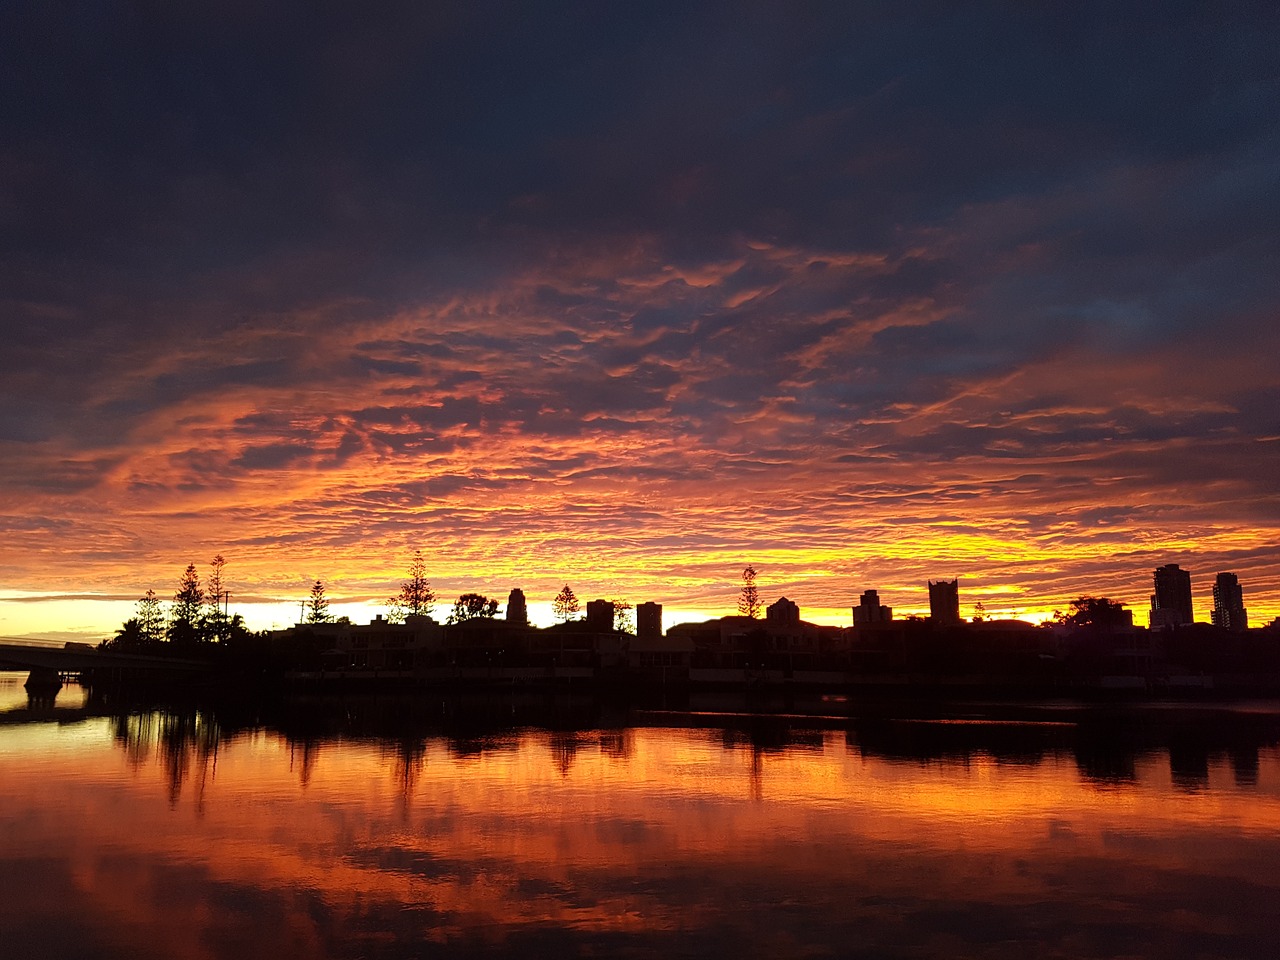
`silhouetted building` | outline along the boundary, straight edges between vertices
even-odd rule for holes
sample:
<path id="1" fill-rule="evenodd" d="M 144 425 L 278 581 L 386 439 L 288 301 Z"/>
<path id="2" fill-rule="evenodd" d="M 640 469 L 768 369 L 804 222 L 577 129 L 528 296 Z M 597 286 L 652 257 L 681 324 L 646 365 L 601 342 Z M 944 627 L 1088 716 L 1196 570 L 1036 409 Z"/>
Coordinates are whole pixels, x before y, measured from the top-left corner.
<path id="1" fill-rule="evenodd" d="M 798 605 L 784 596 L 780 598 L 766 608 L 766 623 L 773 626 L 782 626 L 795 625 L 800 622 L 800 611 Z"/>
<path id="2" fill-rule="evenodd" d="M 789 670 L 842 669 L 846 663 L 848 629 L 809 623 L 798 618 L 799 607 L 784 597 L 772 606 L 773 619 L 760 620 L 741 616 L 728 616 L 702 622 L 676 624 L 667 630 L 662 647 L 680 650 L 679 644 L 686 643 L 692 652 L 690 664 L 692 670 L 730 670 L 735 674 L 703 675 L 702 679 L 718 682 L 736 682 L 745 679 L 742 670 L 778 670 L 778 680 Z"/>
<path id="3" fill-rule="evenodd" d="M 444 648 L 444 627 L 428 616 L 409 614 L 403 623 L 391 623 L 380 614 L 367 624 L 354 624 L 346 620 L 325 623 L 305 624 L 272 632 L 272 637 L 281 638 L 309 634 L 324 641 L 328 646 L 320 655 L 327 670 L 342 671 L 409 671 L 423 664 Z"/>
<path id="4" fill-rule="evenodd" d="M 928 582 L 930 609 L 930 619 L 936 624 L 960 624 L 958 586 L 958 578 L 950 581 L 941 580 Z"/>
<path id="5" fill-rule="evenodd" d="M 528 625 L 526 600 L 522 590 L 514 587 L 510 592 L 506 609 L 505 618 L 508 623 L 523 625 Z"/>
<path id="6" fill-rule="evenodd" d="M 627 666 L 635 676 L 651 680 L 688 682 L 690 675 L 690 665 L 695 646 L 687 634 L 678 633 L 668 636 L 638 637 L 630 644 L 626 654 Z"/>
<path id="7" fill-rule="evenodd" d="M 861 594 L 859 605 L 852 607 L 854 625 L 866 625 L 892 622 L 892 608 L 880 604 L 877 590 L 867 590 Z"/>
<path id="8" fill-rule="evenodd" d="M 662 636 L 662 605 L 654 602 L 643 602 L 635 607 L 637 639 L 652 640 Z"/>
<path id="9" fill-rule="evenodd" d="M 613 631 L 615 619 L 615 609 L 612 600 L 597 599 L 588 602 L 586 608 L 586 626 L 589 631 L 600 633 Z"/>
<path id="10" fill-rule="evenodd" d="M 636 606 L 636 636 L 627 647 L 626 656 L 628 669 L 637 677 L 664 682 L 688 682 L 694 644 L 688 635 L 662 635 L 662 605 L 654 602 L 644 602 Z"/>
<path id="11" fill-rule="evenodd" d="M 1150 627 L 1156 628 L 1186 625 L 1194 623 L 1190 573 L 1181 569 L 1177 564 L 1167 564 L 1155 569 L 1153 577 L 1155 591 L 1151 598 Z"/>
<path id="12" fill-rule="evenodd" d="M 1211 616 L 1214 625 L 1232 632 L 1244 632 L 1247 628 L 1247 612 L 1243 604 L 1243 594 L 1237 575 L 1230 573 L 1218 573 L 1213 587 L 1214 605 Z"/>

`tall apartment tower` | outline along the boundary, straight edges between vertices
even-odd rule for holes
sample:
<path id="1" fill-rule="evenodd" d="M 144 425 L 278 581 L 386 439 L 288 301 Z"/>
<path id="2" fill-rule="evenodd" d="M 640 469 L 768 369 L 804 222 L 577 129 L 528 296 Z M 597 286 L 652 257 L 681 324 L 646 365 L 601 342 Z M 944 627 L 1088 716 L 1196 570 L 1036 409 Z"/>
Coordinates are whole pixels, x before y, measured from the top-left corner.
<path id="1" fill-rule="evenodd" d="M 588 602 L 586 606 L 586 621 L 588 630 L 598 633 L 604 633 L 613 631 L 615 620 L 615 607 L 611 600 L 597 599 Z"/>
<path id="2" fill-rule="evenodd" d="M 797 604 L 786 597 L 782 597 L 766 607 L 766 623 L 778 626 L 794 625 L 800 623 L 800 610 Z"/>
<path id="3" fill-rule="evenodd" d="M 1177 564 L 1167 564 L 1155 569 L 1153 579 L 1155 591 L 1151 598 L 1150 624 L 1153 628 L 1192 624 L 1194 620 L 1190 573 L 1181 569 Z"/>
<path id="4" fill-rule="evenodd" d="M 1243 593 L 1237 575 L 1232 573 L 1218 573 L 1213 587 L 1214 606 L 1210 617 L 1214 625 L 1232 632 L 1244 632 L 1247 628 L 1247 612 L 1243 604 Z"/>
<path id="5" fill-rule="evenodd" d="M 930 620 L 936 624 L 960 624 L 958 585 L 958 578 L 950 581 L 941 580 L 937 581 L 930 580 L 928 584 L 930 608 Z"/>
<path id="6" fill-rule="evenodd" d="M 637 638 L 647 640 L 655 640 L 662 637 L 662 605 L 648 600 L 635 606 Z"/>
<path id="7" fill-rule="evenodd" d="M 525 596 L 520 588 L 513 588 L 509 594 L 505 616 L 506 622 L 523 625 L 528 625 L 527 606 Z"/>
<path id="8" fill-rule="evenodd" d="M 892 622 L 892 609 L 880 603 L 877 590 L 867 590 L 862 593 L 859 604 L 852 608 L 854 626 Z"/>

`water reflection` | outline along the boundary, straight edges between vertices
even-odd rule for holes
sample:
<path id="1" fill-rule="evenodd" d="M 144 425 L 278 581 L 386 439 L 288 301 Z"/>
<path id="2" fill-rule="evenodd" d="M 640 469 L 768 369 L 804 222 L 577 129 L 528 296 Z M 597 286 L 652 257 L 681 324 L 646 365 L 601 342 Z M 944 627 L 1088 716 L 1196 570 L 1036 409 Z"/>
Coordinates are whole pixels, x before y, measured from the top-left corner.
<path id="1" fill-rule="evenodd" d="M 0 713 L 0 929 L 16 932 L 5 957 L 412 957 L 440 951 L 466 956 L 1122 956 L 1273 956 L 1277 945 L 1271 913 L 1280 885 L 1280 714 L 1254 710 L 965 707 L 948 711 L 863 710 L 843 719 L 693 712 L 620 714 L 598 703 L 495 700 L 445 703 L 370 698 L 263 705 L 83 704 L 35 711 L 25 702 Z"/>

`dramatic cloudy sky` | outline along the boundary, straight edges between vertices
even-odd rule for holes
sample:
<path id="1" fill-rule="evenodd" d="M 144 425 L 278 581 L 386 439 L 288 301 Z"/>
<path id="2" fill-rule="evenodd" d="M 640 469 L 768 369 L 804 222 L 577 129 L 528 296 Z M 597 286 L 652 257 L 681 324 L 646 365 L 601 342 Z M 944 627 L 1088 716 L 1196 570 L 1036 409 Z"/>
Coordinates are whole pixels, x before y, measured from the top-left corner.
<path id="1" fill-rule="evenodd" d="M 1238 572 L 1255 623 L 1280 613 L 1280 13 L 1274 3 L 257 3 L 17 3 L 0 9 L 0 635 L 108 632 L 147 586 L 170 596 L 184 564 L 225 554 L 234 605 L 258 625 L 286 619 L 315 578 L 362 620 L 394 588 L 417 547 L 442 598 L 521 587 L 542 604 L 567 580 L 580 595 L 660 600 L 671 615 L 730 612 L 743 564 L 755 564 L 766 601 L 785 593 L 816 619 L 848 623 L 847 607 L 868 587 L 902 612 L 925 608 L 927 578 L 960 576 L 963 606 L 1032 616 L 1093 592 L 1145 608 L 1153 566 L 1174 561 L 1190 569 L 1201 619 L 1215 571 Z"/>

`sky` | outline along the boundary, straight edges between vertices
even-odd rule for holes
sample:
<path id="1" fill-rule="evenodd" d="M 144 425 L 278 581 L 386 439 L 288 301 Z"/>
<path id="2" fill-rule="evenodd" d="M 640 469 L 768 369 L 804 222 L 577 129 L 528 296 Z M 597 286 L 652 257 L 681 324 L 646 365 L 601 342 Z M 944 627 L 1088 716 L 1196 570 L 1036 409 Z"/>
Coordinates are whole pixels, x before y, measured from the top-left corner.
<path id="1" fill-rule="evenodd" d="M 256 627 L 288 624 L 317 578 L 336 610 L 362 621 L 381 611 L 420 548 L 443 613 L 459 593 L 525 591 L 536 621 L 565 582 L 580 596 L 663 602 L 668 622 L 734 612 L 743 566 L 753 564 L 764 601 L 790 596 L 808 619 L 841 624 L 866 588 L 902 613 L 927 611 L 927 579 L 959 577 L 962 612 L 1040 618 L 1085 593 L 1125 601 L 1145 624 L 1153 567 L 1176 562 L 1192 572 L 1197 618 L 1207 620 L 1214 573 L 1237 572 L 1254 625 L 1280 614 L 1280 9 L 1274 3 L 439 3 L 14 3 L 0 11 L 0 635 L 107 637 L 148 587 L 169 598 L 185 566 L 223 554 L 232 607 Z"/>

